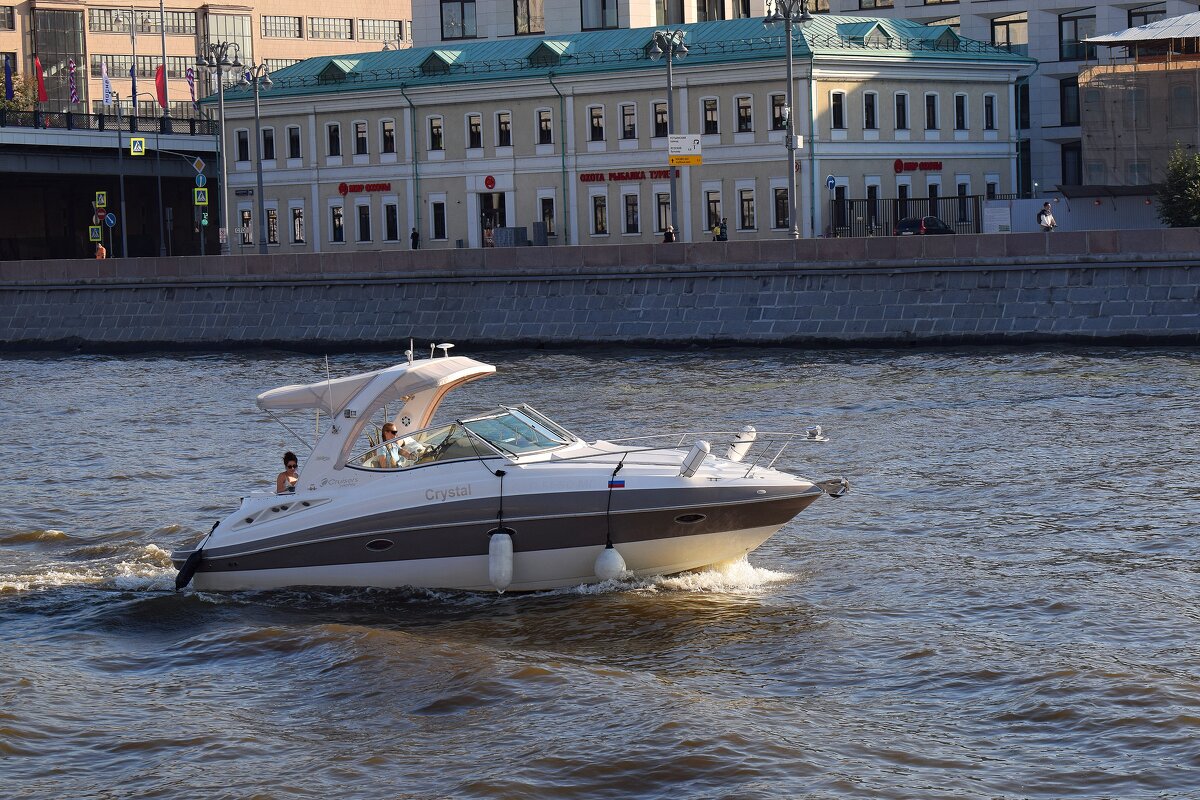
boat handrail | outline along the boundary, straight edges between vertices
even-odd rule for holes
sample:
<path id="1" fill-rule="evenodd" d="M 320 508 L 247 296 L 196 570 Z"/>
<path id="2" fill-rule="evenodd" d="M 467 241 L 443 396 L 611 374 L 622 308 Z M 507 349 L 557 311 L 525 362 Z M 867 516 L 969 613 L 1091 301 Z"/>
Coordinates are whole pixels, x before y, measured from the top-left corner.
<path id="1" fill-rule="evenodd" d="M 687 431 L 683 432 L 667 432 L 630 437 L 599 440 L 607 444 L 617 445 L 618 449 L 608 452 L 603 455 L 625 454 L 675 450 L 702 438 L 715 448 L 720 445 L 731 445 L 737 442 L 742 431 Z M 810 442 L 826 442 L 819 427 L 811 427 L 804 432 L 756 431 L 756 438 L 751 442 L 747 456 L 753 456 L 748 463 L 747 476 L 755 467 L 762 466 L 769 469 L 782 457 L 786 449 L 795 441 Z M 641 446 L 619 447 L 623 445 L 665 438 L 673 439 L 675 443 L 653 446 Z M 594 452 L 575 456 L 558 456 L 559 460 L 582 460 L 599 457 Z M 761 459 L 774 452 L 765 465 L 760 464 Z M 778 450 L 773 449 L 778 444 Z"/>

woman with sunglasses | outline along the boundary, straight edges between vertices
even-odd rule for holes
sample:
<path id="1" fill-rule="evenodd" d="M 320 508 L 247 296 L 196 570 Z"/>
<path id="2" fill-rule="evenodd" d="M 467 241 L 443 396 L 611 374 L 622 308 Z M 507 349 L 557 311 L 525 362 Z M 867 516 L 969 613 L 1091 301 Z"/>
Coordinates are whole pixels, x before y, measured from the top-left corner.
<path id="1" fill-rule="evenodd" d="M 293 452 L 289 451 L 284 454 L 283 459 L 285 470 L 277 475 L 276 490 L 277 494 L 290 493 L 294 493 L 298 479 L 298 458 Z"/>

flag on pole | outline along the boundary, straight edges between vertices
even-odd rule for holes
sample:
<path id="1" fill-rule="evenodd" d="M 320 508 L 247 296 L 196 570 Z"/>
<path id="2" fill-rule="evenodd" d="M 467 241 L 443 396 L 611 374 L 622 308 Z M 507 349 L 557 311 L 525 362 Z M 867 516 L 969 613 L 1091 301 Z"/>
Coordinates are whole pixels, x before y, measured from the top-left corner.
<path id="1" fill-rule="evenodd" d="M 14 98 L 14 90 L 12 76 L 12 67 L 9 56 L 5 53 L 4 58 L 4 71 L 5 93 L 5 100 L 11 100 Z"/>
<path id="2" fill-rule="evenodd" d="M 38 102 L 48 102 L 48 96 L 41 64 L 39 59 L 36 55 L 34 58 L 34 65 L 36 74 L 37 86 L 37 93 Z"/>
<path id="3" fill-rule="evenodd" d="M 189 88 L 191 100 L 195 109 L 198 111 L 199 109 L 196 97 L 195 88 L 195 73 L 193 67 L 188 67 L 185 74 Z"/>
<path id="4" fill-rule="evenodd" d="M 161 108 L 166 108 L 166 94 L 167 90 L 166 83 L 165 66 L 160 64 L 156 69 L 155 74 L 155 81 L 157 97 L 158 102 Z"/>
<path id="5" fill-rule="evenodd" d="M 130 66 L 129 73 L 132 81 L 131 96 L 131 100 L 136 114 L 137 102 L 137 95 L 138 97 L 136 82 L 136 64 Z"/>
<path id="6" fill-rule="evenodd" d="M 101 65 L 103 96 L 103 105 L 108 106 L 113 104 L 112 91 L 111 83 L 107 68 L 107 63 L 102 60 Z"/>
<path id="7" fill-rule="evenodd" d="M 70 102 L 74 104 L 80 102 L 78 92 L 76 78 L 76 64 L 74 59 L 69 59 L 68 65 L 69 69 L 69 90 Z"/>

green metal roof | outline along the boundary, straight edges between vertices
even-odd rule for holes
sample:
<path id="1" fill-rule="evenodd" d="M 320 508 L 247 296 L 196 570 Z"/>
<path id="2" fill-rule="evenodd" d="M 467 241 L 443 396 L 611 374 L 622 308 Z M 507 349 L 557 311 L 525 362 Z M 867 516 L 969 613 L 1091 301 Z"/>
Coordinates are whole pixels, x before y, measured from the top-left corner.
<path id="1" fill-rule="evenodd" d="M 557 77 L 645 69 L 662 69 L 661 63 L 647 58 L 646 50 L 655 28 L 594 31 L 542 37 L 514 37 L 492 40 L 469 40 L 432 47 L 369 52 L 335 57 L 314 57 L 272 73 L 273 87 L 263 98 L 391 88 L 428 86 L 537 77 L 552 73 Z M 928 26 L 908 20 L 849 17 L 819 14 L 802 30 L 794 26 L 793 55 L 799 60 L 832 56 L 931 61 L 963 60 L 1010 63 L 1014 66 L 1033 64 L 1035 60 L 986 43 L 945 34 L 954 32 L 945 26 Z M 686 31 L 687 59 L 675 61 L 677 70 L 700 65 L 781 59 L 785 53 L 784 24 L 766 25 L 761 17 L 694 23 L 675 27 Z M 331 82 L 327 69 L 332 62 L 346 75 Z M 239 90 L 226 90 L 228 99 L 238 99 Z M 431 56 L 441 63 L 436 71 L 429 68 Z M 886 36 L 867 38 L 876 29 Z"/>

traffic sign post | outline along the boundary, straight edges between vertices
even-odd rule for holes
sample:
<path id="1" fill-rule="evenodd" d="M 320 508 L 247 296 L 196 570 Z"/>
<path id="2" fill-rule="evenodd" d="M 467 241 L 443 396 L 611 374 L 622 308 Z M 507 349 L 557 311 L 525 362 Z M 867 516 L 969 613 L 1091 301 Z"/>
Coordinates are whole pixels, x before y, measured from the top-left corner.
<path id="1" fill-rule="evenodd" d="M 694 134 L 671 134 L 668 138 L 668 162 L 670 166 L 697 166 L 702 164 L 701 138 Z"/>
<path id="2" fill-rule="evenodd" d="M 198 173 L 195 177 L 195 183 L 197 187 L 206 187 L 206 177 L 202 173 Z"/>
<path id="3" fill-rule="evenodd" d="M 131 156 L 144 156 L 146 151 L 145 146 L 146 138 L 138 137 L 130 137 L 130 152 Z"/>
<path id="4" fill-rule="evenodd" d="M 107 206 L 107 191 L 97 191 L 95 194 L 95 205 L 98 209 Z"/>
<path id="5" fill-rule="evenodd" d="M 117 220 L 115 213 L 108 213 L 104 218 L 105 224 L 110 228 L 114 228 L 116 224 Z"/>
<path id="6" fill-rule="evenodd" d="M 102 242 L 102 227 L 99 225 L 89 226 L 89 242 Z"/>
<path id="7" fill-rule="evenodd" d="M 207 187 L 206 189 L 201 186 L 199 186 L 193 190 L 194 196 L 194 205 L 199 206 L 207 206 L 209 203 Z"/>

